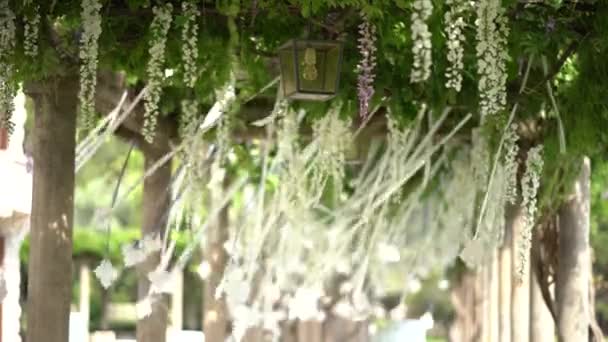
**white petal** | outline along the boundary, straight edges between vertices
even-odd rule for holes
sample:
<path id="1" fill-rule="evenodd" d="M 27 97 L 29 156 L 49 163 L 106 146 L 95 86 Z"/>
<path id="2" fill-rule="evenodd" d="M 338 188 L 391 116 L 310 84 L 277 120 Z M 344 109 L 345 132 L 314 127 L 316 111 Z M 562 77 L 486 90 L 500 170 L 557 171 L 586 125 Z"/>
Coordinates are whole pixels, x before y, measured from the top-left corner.
<path id="1" fill-rule="evenodd" d="M 109 260 L 105 259 L 97 267 L 94 272 L 97 277 L 104 288 L 109 288 L 113 282 L 117 279 L 118 273 Z"/>

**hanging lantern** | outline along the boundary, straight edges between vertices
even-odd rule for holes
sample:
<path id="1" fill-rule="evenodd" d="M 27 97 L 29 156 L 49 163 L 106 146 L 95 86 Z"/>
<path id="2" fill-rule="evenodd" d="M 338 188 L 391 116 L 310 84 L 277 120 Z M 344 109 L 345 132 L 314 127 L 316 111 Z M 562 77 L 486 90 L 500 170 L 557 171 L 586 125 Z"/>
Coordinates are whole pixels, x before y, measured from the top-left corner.
<path id="1" fill-rule="evenodd" d="M 319 41 L 294 39 L 281 46 L 278 51 L 284 96 L 291 99 L 325 101 L 335 96 L 338 89 L 340 72 L 342 60 L 343 44 L 337 41 Z"/>

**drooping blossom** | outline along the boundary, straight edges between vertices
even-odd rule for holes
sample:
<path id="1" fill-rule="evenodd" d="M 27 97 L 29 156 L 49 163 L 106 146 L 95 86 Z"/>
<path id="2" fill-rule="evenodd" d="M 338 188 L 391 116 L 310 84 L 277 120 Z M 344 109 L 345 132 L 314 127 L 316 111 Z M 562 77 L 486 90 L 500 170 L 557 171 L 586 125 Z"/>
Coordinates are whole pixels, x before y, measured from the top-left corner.
<path id="1" fill-rule="evenodd" d="M 358 75 L 358 81 L 357 85 L 359 102 L 359 113 L 362 118 L 366 118 L 369 114 L 369 105 L 374 92 L 374 87 L 376 60 L 376 28 L 365 15 L 363 21 L 359 26 L 358 48 L 361 55 L 361 59 L 357 67 Z"/>

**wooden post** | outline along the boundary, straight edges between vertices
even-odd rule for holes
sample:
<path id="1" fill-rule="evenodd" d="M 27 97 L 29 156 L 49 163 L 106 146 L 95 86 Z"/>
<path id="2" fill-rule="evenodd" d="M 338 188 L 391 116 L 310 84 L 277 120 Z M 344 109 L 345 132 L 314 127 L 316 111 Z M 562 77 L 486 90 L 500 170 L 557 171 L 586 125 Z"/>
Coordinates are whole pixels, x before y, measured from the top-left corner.
<path id="1" fill-rule="evenodd" d="M 484 326 L 484 302 L 485 298 L 484 293 L 484 285 L 483 276 L 484 274 L 483 269 L 485 266 L 477 269 L 474 273 L 473 288 L 472 287 L 473 295 L 473 308 L 474 312 L 473 317 L 473 326 L 474 328 L 471 342 L 472 341 L 487 342 L 483 340 Z"/>
<path id="2" fill-rule="evenodd" d="M 490 294 L 489 298 L 490 304 L 489 303 L 490 309 L 489 320 L 490 328 L 489 341 L 492 342 L 499 341 L 500 309 L 499 304 L 500 300 L 499 295 L 500 297 L 499 280 L 499 260 L 498 253 L 496 250 L 493 255 L 490 270 L 490 277 L 489 281 L 490 285 Z"/>
<path id="3" fill-rule="evenodd" d="M 8 137 L 7 130 L 4 128 L 0 128 L 0 150 L 5 150 L 8 146 Z M 4 266 L 4 237 L 0 237 L 0 266 Z M 0 302 L 0 342 L 2 342 L 2 338 L 3 334 L 2 327 L 3 318 L 2 313 L 3 311 L 2 302 Z"/>
<path id="4" fill-rule="evenodd" d="M 172 328 L 178 331 L 183 330 L 183 297 L 184 275 L 182 271 L 178 271 L 173 277 L 174 282 L 173 287 L 171 298 L 171 324 Z"/>
<path id="5" fill-rule="evenodd" d="M 521 258 L 518 252 L 517 242 L 523 227 L 523 209 L 519 206 L 511 209 L 515 212 L 511 213 L 509 223 L 513 237 L 511 240 L 512 244 L 511 249 L 512 271 L 511 294 L 511 341 L 516 342 L 526 342 L 529 338 L 529 282 L 529 277 L 524 277 L 524 279 L 518 279 L 517 272 L 518 263 L 520 263 Z M 529 261 L 524 267 L 524 273 L 527 274 L 530 272 Z"/>
<path id="6" fill-rule="evenodd" d="M 490 306 L 491 296 L 490 275 L 491 269 L 491 260 L 487 260 L 482 267 L 478 270 L 479 284 L 479 293 L 481 301 L 481 314 L 479 322 L 480 322 L 481 340 L 483 342 L 490 342 L 491 328 L 490 330 L 491 322 L 491 310 Z"/>
<path id="7" fill-rule="evenodd" d="M 4 272 L 4 258 L 5 240 L 4 236 L 0 236 L 0 266 L 2 266 Z M 0 342 L 3 342 L 3 325 L 4 321 L 3 312 L 3 308 L 2 301 L 0 301 Z M 6 283 L 3 285 L 6 286 Z"/>
<path id="8" fill-rule="evenodd" d="M 300 321 L 298 324 L 298 330 L 297 334 L 298 338 L 298 341 L 315 342 L 322 342 L 323 338 L 322 327 L 322 322 L 312 320 L 308 321 Z"/>
<path id="9" fill-rule="evenodd" d="M 498 341 L 503 342 L 511 342 L 511 282 L 512 276 L 511 267 L 511 241 L 512 235 L 508 227 L 505 227 L 505 239 L 503 245 L 499 251 L 499 270 L 499 306 L 500 310 L 499 317 L 499 336 Z"/>
<path id="10" fill-rule="evenodd" d="M 555 327 L 553 318 L 543 299 L 536 272 L 531 271 L 529 275 L 530 277 L 530 342 L 555 341 Z"/>
<path id="11" fill-rule="evenodd" d="M 91 274 L 89 266 L 87 262 L 83 261 L 80 266 L 80 287 L 79 306 L 79 310 L 85 321 L 85 325 L 87 328 L 87 336 L 89 333 L 90 311 L 90 292 L 91 282 L 90 280 Z"/>

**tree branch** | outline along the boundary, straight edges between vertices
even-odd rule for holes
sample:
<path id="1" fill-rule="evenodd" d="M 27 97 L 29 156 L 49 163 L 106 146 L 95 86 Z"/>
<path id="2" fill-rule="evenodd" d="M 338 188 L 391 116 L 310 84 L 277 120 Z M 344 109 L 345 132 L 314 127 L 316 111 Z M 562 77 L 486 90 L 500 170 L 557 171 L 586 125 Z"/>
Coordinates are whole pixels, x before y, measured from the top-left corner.
<path id="1" fill-rule="evenodd" d="M 514 97 L 513 102 L 515 103 L 519 102 L 522 98 L 530 93 L 534 93 L 540 89 L 541 87 L 545 86 L 547 82 L 551 82 L 554 78 L 561 70 L 563 66 L 570 57 L 575 53 L 582 42 L 588 35 L 588 33 L 580 40 L 576 40 L 572 41 L 564 52 L 560 57 L 555 65 L 551 70 L 542 80 L 532 87 L 520 92 Z"/>

